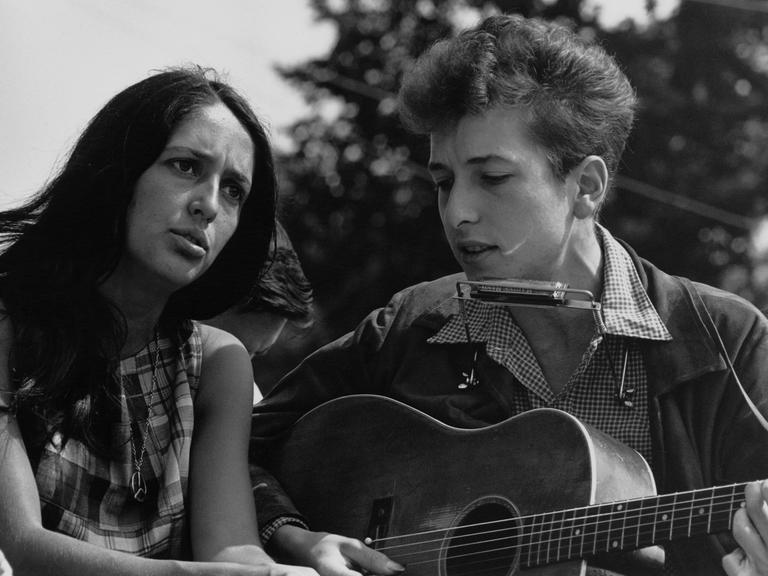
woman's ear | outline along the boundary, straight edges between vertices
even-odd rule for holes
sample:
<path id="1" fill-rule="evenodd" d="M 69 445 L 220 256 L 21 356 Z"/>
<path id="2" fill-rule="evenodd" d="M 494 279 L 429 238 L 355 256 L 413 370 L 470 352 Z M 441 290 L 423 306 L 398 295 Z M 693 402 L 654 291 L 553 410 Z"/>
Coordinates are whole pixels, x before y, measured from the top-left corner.
<path id="1" fill-rule="evenodd" d="M 572 172 L 578 187 L 574 201 L 574 216 L 581 219 L 594 217 L 605 197 L 608 185 L 608 170 L 602 157 L 595 155 L 589 155 L 574 168 Z"/>

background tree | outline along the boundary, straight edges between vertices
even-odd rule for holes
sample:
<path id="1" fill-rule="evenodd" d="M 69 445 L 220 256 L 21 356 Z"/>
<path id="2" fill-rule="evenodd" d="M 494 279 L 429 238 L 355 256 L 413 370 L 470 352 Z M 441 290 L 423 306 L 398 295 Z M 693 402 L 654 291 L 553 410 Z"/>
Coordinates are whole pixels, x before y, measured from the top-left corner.
<path id="1" fill-rule="evenodd" d="M 684 1 L 670 18 L 639 26 L 630 20 L 613 29 L 603 29 L 595 11 L 580 0 L 526 0 L 489 2 L 468 0 L 312 0 L 318 19 L 335 23 L 339 38 L 329 54 L 280 72 L 302 92 L 315 111 L 291 127 L 295 151 L 281 157 L 283 217 L 316 292 L 318 327 L 280 355 L 257 364 L 258 381 L 266 387 L 312 348 L 351 329 L 369 311 L 384 304 L 393 293 L 405 286 L 458 270 L 442 235 L 432 184 L 425 168 L 428 156 L 427 140 L 405 133 L 397 117 L 395 95 L 403 71 L 433 42 L 475 22 L 482 16 L 499 11 L 555 19 L 598 41 L 617 57 L 637 89 L 641 104 L 638 122 L 620 170 L 620 176 L 601 216 L 608 227 L 665 270 L 737 291 L 764 307 L 766 300 L 765 256 L 752 247 L 750 235 L 768 208 L 763 189 L 768 168 L 768 25 L 767 2 L 756 0 L 740 8 L 716 6 L 707 1 Z M 647 10 L 653 15 L 654 1 L 647 1 Z"/>

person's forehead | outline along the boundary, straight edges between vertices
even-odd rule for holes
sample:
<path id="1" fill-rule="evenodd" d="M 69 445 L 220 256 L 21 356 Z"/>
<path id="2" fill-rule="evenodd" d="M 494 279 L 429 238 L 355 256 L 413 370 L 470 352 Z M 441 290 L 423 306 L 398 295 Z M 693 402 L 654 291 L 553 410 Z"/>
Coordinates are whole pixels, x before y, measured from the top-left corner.
<path id="1" fill-rule="evenodd" d="M 450 161 L 466 163 L 478 163 L 496 158 L 514 161 L 521 152 L 536 145 L 530 134 L 526 111 L 515 109 L 495 108 L 481 114 L 465 116 L 443 128 L 433 131 L 430 135 L 430 165 L 435 166 Z"/>

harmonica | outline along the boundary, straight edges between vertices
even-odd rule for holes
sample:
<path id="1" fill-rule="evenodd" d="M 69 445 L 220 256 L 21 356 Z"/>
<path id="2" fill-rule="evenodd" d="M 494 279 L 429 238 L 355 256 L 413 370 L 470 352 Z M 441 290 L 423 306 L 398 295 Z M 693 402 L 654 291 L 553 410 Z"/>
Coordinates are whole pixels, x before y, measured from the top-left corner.
<path id="1" fill-rule="evenodd" d="M 566 283 L 557 281 L 553 282 L 529 280 L 500 280 L 496 281 L 457 281 L 457 298 L 477 300 L 490 304 L 507 305 L 521 305 L 554 307 L 560 306 L 585 309 L 600 310 L 601 306 L 590 291 L 570 288 Z"/>

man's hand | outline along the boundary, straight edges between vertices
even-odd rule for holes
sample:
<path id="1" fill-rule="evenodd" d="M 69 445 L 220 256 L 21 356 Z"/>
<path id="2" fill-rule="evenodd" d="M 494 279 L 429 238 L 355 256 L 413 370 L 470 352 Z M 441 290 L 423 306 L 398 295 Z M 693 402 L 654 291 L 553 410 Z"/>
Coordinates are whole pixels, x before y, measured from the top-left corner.
<path id="1" fill-rule="evenodd" d="M 287 525 L 279 528 L 272 540 L 278 551 L 290 561 L 313 567 L 322 576 L 361 576 L 362 571 L 382 576 L 396 576 L 405 571 L 404 567 L 389 559 L 384 555 L 370 548 L 358 540 L 321 532 L 311 532 L 296 526 Z"/>
<path id="2" fill-rule="evenodd" d="M 723 557 L 722 564 L 728 576 L 768 576 L 768 481 L 749 483 L 745 489 L 746 505 L 737 511 L 734 516 L 732 534 L 740 547 Z"/>

